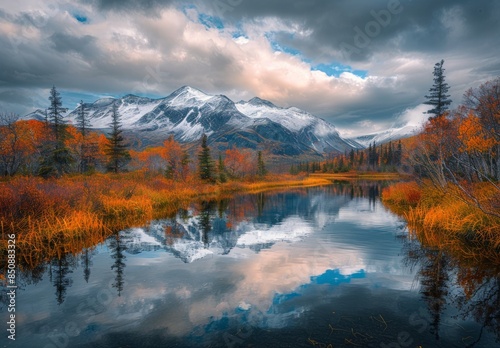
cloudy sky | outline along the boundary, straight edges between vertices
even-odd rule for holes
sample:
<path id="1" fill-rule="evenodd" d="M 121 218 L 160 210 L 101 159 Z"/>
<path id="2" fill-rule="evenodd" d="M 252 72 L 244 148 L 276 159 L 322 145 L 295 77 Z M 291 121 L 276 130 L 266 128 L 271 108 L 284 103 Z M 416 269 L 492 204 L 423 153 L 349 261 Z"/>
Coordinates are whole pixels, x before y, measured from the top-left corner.
<path id="1" fill-rule="evenodd" d="M 49 0 L 45 1 L 31 0 L 9 1 L 1 0 L 0 8 L 0 111 L 23 114 L 48 105 L 48 89 L 54 84 L 62 94 L 64 106 L 72 108 L 81 99 L 89 103 L 103 96 L 120 96 L 131 93 L 151 97 L 165 97 L 180 86 L 189 85 L 210 94 L 224 94 L 236 101 L 259 96 L 281 106 L 296 106 L 332 122 L 346 135 L 368 133 L 406 122 L 416 123 L 425 118 L 424 97 L 432 83 L 432 71 L 435 63 L 444 58 L 447 78 L 455 107 L 465 90 L 500 75 L 500 2 L 495 0 L 237 0 L 184 1 L 168 0 Z"/>

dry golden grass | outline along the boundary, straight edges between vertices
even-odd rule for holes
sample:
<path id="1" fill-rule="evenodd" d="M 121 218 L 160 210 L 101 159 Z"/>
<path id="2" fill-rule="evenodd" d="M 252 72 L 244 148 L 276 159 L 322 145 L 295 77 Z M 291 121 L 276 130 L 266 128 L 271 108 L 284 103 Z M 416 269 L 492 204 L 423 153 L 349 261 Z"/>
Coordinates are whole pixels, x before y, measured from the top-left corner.
<path id="1" fill-rule="evenodd" d="M 160 176 L 152 176 L 141 171 L 123 174 L 95 174 L 91 176 L 76 175 L 54 180 L 47 180 L 31 177 L 19 177 L 0 183 L 0 254 L 6 254 L 7 247 L 6 234 L 15 233 L 20 261 L 30 267 L 67 253 L 77 253 L 83 249 L 100 243 L 108 236 L 125 228 L 144 225 L 154 219 L 173 215 L 181 208 L 187 208 L 192 201 L 226 198 L 236 192 L 258 192 L 270 189 L 321 185 L 331 183 L 321 178 L 282 176 L 268 176 L 261 181 L 255 180 L 243 182 L 234 181 L 221 184 L 206 184 L 192 178 L 184 182 L 175 182 Z"/>
<path id="2" fill-rule="evenodd" d="M 384 202 L 403 207 L 403 208 L 412 207 L 416 207 L 420 200 L 422 195 L 422 191 L 416 182 L 401 182 L 390 186 L 386 188 L 382 192 L 382 199 Z"/>
<path id="3" fill-rule="evenodd" d="M 298 178 L 294 176 L 284 175 L 274 177 L 269 177 L 267 181 L 262 181 L 250 183 L 242 183 L 243 191 L 255 193 L 278 188 L 310 187 L 315 186 L 327 185 L 332 184 L 330 180 L 324 178 L 311 176 L 307 177 L 300 177 Z"/>
<path id="4" fill-rule="evenodd" d="M 411 235 L 418 239 L 425 246 L 444 248 L 454 251 L 460 250 L 465 255 L 477 258 L 477 251 L 494 260 L 498 260 L 500 253 L 500 219 L 484 213 L 477 207 L 466 203 L 461 196 L 461 192 L 456 187 L 450 186 L 445 193 L 436 189 L 428 183 L 421 188 L 415 183 L 399 183 L 386 188 L 382 193 L 382 200 L 390 209 L 406 218 Z M 482 200 L 493 199 L 495 192 L 483 185 L 477 185 L 475 189 Z"/>

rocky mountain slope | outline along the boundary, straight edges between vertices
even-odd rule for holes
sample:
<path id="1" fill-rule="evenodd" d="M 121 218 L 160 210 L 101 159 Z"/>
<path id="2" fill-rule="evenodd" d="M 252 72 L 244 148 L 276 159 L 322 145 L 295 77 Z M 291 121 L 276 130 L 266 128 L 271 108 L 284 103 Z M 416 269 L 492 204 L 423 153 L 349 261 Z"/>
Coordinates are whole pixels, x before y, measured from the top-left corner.
<path id="1" fill-rule="evenodd" d="M 209 138 L 209 144 L 221 150 L 234 146 L 242 148 L 265 149 L 278 156 L 320 155 L 333 152 L 341 152 L 362 146 L 354 141 L 343 139 L 333 125 L 320 118 L 294 107 L 282 108 L 259 98 L 254 98 L 249 101 L 242 101 L 235 103 L 224 95 L 210 95 L 191 87 L 185 86 L 175 91 L 165 98 L 156 99 L 127 95 L 121 98 L 102 98 L 92 103 L 88 103 L 84 105 L 89 114 L 89 119 L 93 128 L 104 129 L 109 128 L 112 106 L 116 103 L 122 119 L 123 127 L 127 132 L 135 134 L 147 144 L 159 143 L 172 133 L 178 141 L 185 143 L 198 142 L 204 132 Z M 66 115 L 67 123 L 74 123 L 78 110 L 71 110 Z M 44 119 L 44 111 L 38 110 L 25 118 Z"/>

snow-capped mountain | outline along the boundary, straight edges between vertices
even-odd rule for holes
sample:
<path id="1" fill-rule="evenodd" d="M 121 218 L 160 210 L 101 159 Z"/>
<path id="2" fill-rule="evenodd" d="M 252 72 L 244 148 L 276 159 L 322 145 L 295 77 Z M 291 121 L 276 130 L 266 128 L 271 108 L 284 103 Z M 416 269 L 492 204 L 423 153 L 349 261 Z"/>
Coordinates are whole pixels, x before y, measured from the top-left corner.
<path id="1" fill-rule="evenodd" d="M 383 131 L 375 133 L 359 136 L 347 139 L 347 141 L 352 140 L 364 147 L 368 147 L 372 143 L 380 144 L 389 142 L 390 141 L 395 141 L 415 135 L 420 131 L 420 127 L 411 125 L 405 125 L 407 126 L 393 128 Z"/>
<path id="2" fill-rule="evenodd" d="M 91 125 L 95 128 L 104 129 L 109 128 L 113 104 L 117 105 L 124 129 L 140 133 L 140 137 L 150 139 L 149 143 L 163 140 L 172 133 L 177 140 L 186 143 L 191 143 L 199 140 L 203 134 L 208 134 L 209 144 L 221 150 L 232 146 L 255 149 L 267 149 L 276 155 L 294 156 L 303 154 L 314 155 L 330 152 L 343 152 L 361 146 L 355 142 L 343 139 L 333 125 L 298 108 L 282 108 L 259 98 L 254 98 L 247 102 L 243 101 L 235 103 L 224 95 L 210 95 L 189 86 L 184 86 L 164 98 L 156 99 L 127 95 L 121 98 L 106 97 L 84 105 L 88 113 Z M 38 110 L 25 118 L 45 119 L 44 111 Z M 67 113 L 66 120 L 73 124 L 78 113 L 76 109 Z"/>
<path id="3" fill-rule="evenodd" d="M 334 126 L 322 119 L 295 107 L 285 108 L 279 107 L 268 101 L 256 97 L 247 102 L 241 101 L 236 104 L 237 109 L 243 114 L 253 119 L 261 119 L 266 118 L 274 122 L 283 126 L 290 131 L 299 135 L 302 140 L 312 145 L 313 149 L 321 153 L 326 152 L 345 149 L 352 147 L 359 147 L 353 143 L 349 143 L 342 139 Z"/>

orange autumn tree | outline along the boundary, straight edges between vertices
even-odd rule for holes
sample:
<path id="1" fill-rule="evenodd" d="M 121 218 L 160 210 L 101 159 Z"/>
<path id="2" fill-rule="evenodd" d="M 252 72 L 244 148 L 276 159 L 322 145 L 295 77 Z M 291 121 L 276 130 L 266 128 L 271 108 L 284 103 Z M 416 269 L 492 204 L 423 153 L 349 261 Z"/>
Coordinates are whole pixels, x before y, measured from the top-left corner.
<path id="1" fill-rule="evenodd" d="M 414 144 L 415 147 L 409 149 L 409 159 L 418 174 L 425 177 L 429 177 L 436 186 L 441 189 L 445 189 L 448 181 L 446 175 L 448 171 L 446 161 L 451 155 L 456 144 L 455 127 L 455 123 L 448 117 L 448 113 L 440 116 L 431 118 L 427 121 L 421 134 L 417 135 L 417 140 Z"/>
<path id="2" fill-rule="evenodd" d="M 103 165 L 105 161 L 101 155 L 99 149 L 99 135 L 95 132 L 91 132 L 87 130 L 84 134 L 77 128 L 73 126 L 67 126 L 68 137 L 66 140 L 66 145 L 70 150 L 75 159 L 76 158 L 74 171 L 82 173 L 94 171 L 99 165 Z"/>
<path id="3" fill-rule="evenodd" d="M 166 161 L 166 167 L 165 174 L 167 178 L 176 180 L 180 180 L 184 181 L 187 179 L 189 172 L 189 155 L 175 139 L 172 134 L 168 139 L 164 141 L 161 153 L 162 158 Z"/>
<path id="4" fill-rule="evenodd" d="M 225 168 L 228 174 L 232 177 L 244 177 L 251 174 L 255 173 L 255 166 L 253 158 L 253 154 L 248 150 L 240 150 L 235 147 L 225 150 L 225 157 L 224 162 Z"/>
<path id="5" fill-rule="evenodd" d="M 36 173 L 40 157 L 40 150 L 41 145 L 46 139 L 48 131 L 45 123 L 35 120 L 18 120 L 18 116 L 14 114 L 0 114 L 0 166 L 1 174 L 7 176 L 12 176 L 20 172 L 27 174 L 31 174 Z"/>
<path id="6" fill-rule="evenodd" d="M 466 118 L 460 123 L 458 130 L 458 137 L 462 144 L 461 151 L 482 154 L 490 152 L 496 144 L 495 140 L 484 127 L 484 126 L 479 117 L 475 115 L 472 111 L 469 111 Z"/>
<path id="7" fill-rule="evenodd" d="M 132 159 L 132 167 L 136 169 L 142 169 L 149 173 L 156 174 L 163 173 L 166 167 L 166 162 L 163 156 L 163 147 L 151 147 L 147 148 L 142 151 L 135 151 L 131 150 L 130 152 Z"/>
<path id="8" fill-rule="evenodd" d="M 500 181 L 500 76 L 495 79 L 482 84 L 478 87 L 469 89 L 464 96 L 464 107 L 472 112 L 477 116 L 477 120 L 481 126 L 483 135 L 491 147 L 489 150 L 491 158 L 488 164 L 490 167 L 491 175 L 497 182 Z"/>

